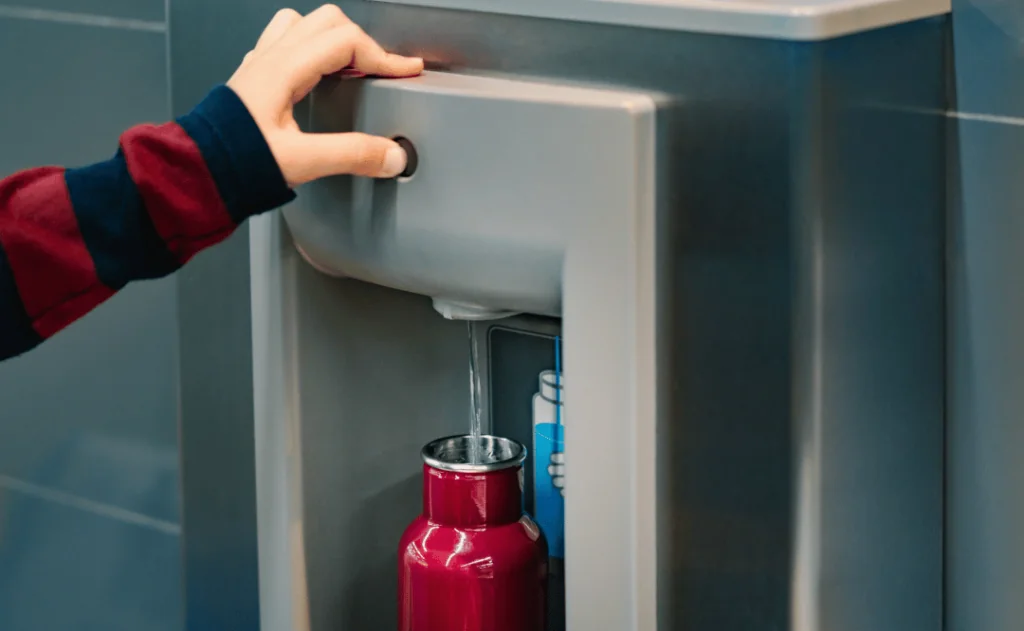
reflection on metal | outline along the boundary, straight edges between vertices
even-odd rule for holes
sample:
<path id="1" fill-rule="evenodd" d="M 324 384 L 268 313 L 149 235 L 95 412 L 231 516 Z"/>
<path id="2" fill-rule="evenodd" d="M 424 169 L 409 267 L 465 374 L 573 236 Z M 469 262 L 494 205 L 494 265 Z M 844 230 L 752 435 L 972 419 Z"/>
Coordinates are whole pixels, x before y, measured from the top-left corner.
<path id="1" fill-rule="evenodd" d="M 425 464 L 441 471 L 473 473 L 485 473 L 521 466 L 527 457 L 527 449 L 521 444 L 507 438 L 486 435 L 477 437 L 470 435 L 460 435 L 434 440 L 427 444 L 422 451 L 422 458 Z"/>

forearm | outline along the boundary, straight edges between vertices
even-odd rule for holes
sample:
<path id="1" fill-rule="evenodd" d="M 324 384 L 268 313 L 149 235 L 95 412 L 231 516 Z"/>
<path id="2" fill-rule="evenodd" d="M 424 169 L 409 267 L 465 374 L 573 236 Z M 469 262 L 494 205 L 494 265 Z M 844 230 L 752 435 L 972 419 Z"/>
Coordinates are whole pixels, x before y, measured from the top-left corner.
<path id="1" fill-rule="evenodd" d="M 192 112 L 172 124 L 136 127 L 122 135 L 119 152 L 111 160 L 80 169 L 43 168 L 26 171 L 0 181 L 0 359 L 20 354 L 77 320 L 133 280 L 156 278 L 172 273 L 200 251 L 226 238 L 248 216 L 283 205 L 293 197 L 260 131 L 243 105 L 230 90 L 221 86 Z"/>

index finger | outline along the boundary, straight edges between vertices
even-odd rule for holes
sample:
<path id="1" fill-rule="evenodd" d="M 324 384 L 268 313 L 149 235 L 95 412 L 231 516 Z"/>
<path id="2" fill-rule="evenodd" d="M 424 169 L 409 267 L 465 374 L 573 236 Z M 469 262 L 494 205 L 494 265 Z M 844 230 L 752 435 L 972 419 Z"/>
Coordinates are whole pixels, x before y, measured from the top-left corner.
<path id="1" fill-rule="evenodd" d="M 364 73 L 388 77 L 405 77 L 418 75 L 423 69 L 423 60 L 388 53 L 368 35 L 355 24 L 348 24 L 322 33 L 313 39 L 299 51 L 298 60 L 304 71 L 316 73 L 317 78 L 336 73 L 347 68 L 351 68 Z"/>
<path id="2" fill-rule="evenodd" d="M 406 57 L 401 55 L 389 53 L 372 38 L 364 32 L 360 31 L 361 35 L 354 43 L 352 58 L 350 64 L 353 69 L 367 74 L 385 77 L 406 77 L 418 75 L 423 71 L 423 59 Z"/>

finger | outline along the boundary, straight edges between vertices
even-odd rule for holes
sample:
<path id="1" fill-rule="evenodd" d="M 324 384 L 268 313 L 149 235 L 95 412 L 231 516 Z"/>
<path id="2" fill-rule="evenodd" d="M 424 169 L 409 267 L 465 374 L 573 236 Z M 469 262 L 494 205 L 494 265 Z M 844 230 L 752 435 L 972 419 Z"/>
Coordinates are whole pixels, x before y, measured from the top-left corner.
<path id="1" fill-rule="evenodd" d="M 423 59 L 405 57 L 387 53 L 355 24 L 348 24 L 322 33 L 297 50 L 296 59 L 302 74 L 314 74 L 317 78 L 333 74 L 350 67 L 363 73 L 389 77 L 401 77 L 414 76 L 423 71 Z"/>
<path id="2" fill-rule="evenodd" d="M 297 156 L 293 169 L 294 177 L 302 183 L 333 175 L 347 174 L 378 178 L 391 178 L 401 174 L 407 163 L 407 156 L 400 146 L 391 139 L 359 133 L 342 133 L 338 134 L 300 134 L 296 136 L 293 155 Z"/>
<path id="3" fill-rule="evenodd" d="M 257 42 L 254 50 L 262 50 L 279 40 L 297 23 L 303 18 L 296 10 L 286 8 L 278 11 L 264 30 Z"/>
<path id="4" fill-rule="evenodd" d="M 419 58 L 412 58 L 389 53 L 382 48 L 375 40 L 360 30 L 360 35 L 356 39 L 350 66 L 356 70 L 368 74 L 383 77 L 407 77 L 419 75 L 424 70 L 424 61 Z"/>
<path id="5" fill-rule="evenodd" d="M 299 20 L 289 31 L 287 35 L 287 41 L 300 45 L 319 34 L 332 29 L 352 24 L 351 19 L 335 4 L 325 4 Z"/>

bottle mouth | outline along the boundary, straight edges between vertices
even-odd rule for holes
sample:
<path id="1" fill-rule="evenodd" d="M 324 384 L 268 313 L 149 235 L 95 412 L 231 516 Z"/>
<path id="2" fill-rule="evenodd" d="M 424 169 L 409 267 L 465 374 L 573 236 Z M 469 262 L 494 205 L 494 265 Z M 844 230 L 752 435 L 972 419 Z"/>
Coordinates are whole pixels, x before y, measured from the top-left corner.
<path id="1" fill-rule="evenodd" d="M 457 435 L 438 439 L 426 445 L 422 451 L 422 457 L 425 464 L 435 469 L 444 471 L 470 473 L 487 473 L 521 466 L 527 456 L 527 448 L 519 442 L 510 439 L 487 435 L 475 437 L 471 435 Z"/>
<path id="2" fill-rule="evenodd" d="M 539 380 L 540 385 L 539 389 L 542 398 L 551 403 L 561 405 L 564 403 L 564 378 L 561 374 L 550 370 L 540 373 Z"/>

